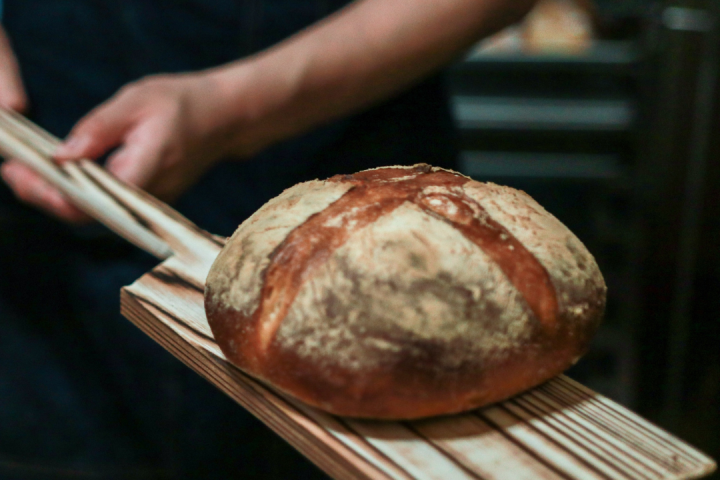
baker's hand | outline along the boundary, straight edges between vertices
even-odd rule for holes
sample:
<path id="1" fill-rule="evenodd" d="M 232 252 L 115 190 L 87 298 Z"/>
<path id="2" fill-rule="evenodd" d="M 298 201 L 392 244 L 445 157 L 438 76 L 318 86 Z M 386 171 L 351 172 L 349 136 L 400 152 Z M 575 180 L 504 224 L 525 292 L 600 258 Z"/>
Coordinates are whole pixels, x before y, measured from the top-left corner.
<path id="1" fill-rule="evenodd" d="M 189 74 L 148 77 L 123 88 L 113 97 L 93 110 L 77 123 L 66 140 L 56 151 L 55 158 L 59 163 L 85 158 L 95 159 L 115 149 L 108 158 L 106 168 L 119 179 L 136 186 L 165 201 L 173 201 L 198 179 L 227 149 L 223 149 L 222 134 L 215 128 L 213 95 L 218 92 L 207 74 Z M 21 165 L 9 164 L 3 170 L 3 176 L 20 198 L 70 222 L 80 222 L 87 219 L 60 194 L 31 171 Z"/>
<path id="2" fill-rule="evenodd" d="M 447 0 L 440 2 L 434 0 L 356 0 L 347 7 L 297 34 L 257 54 L 205 72 L 148 78 L 124 88 L 119 94 L 93 111 L 74 128 L 67 142 L 55 155 L 59 162 L 85 157 L 95 158 L 118 146 L 108 161 L 108 169 L 122 179 L 136 185 L 165 200 L 174 200 L 217 160 L 230 155 L 241 157 L 251 155 L 271 144 L 312 129 L 321 124 L 361 110 L 390 96 L 454 59 L 481 38 L 519 20 L 531 7 L 535 0 Z M 4 170 L 3 174 L 19 196 L 68 220 L 69 203 L 39 202 L 38 197 L 24 192 L 31 191 L 29 176 Z"/>
<path id="3" fill-rule="evenodd" d="M 76 124 L 66 141 L 56 152 L 55 157 L 60 163 L 81 158 L 96 158 L 117 147 L 107 160 L 106 168 L 121 180 L 137 186 L 165 201 L 173 201 L 198 179 L 218 158 L 224 151 L 213 127 L 213 95 L 217 94 L 212 81 L 205 74 L 181 74 L 149 77 L 124 87 L 112 98 L 92 111 Z"/>

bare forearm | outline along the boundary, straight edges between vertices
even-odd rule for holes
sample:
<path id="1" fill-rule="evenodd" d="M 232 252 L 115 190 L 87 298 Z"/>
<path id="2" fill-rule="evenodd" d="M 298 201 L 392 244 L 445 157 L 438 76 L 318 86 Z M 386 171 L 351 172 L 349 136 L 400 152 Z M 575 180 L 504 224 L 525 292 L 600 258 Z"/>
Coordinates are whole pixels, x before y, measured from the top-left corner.
<path id="1" fill-rule="evenodd" d="M 119 178 L 166 200 L 177 198 L 217 161 L 228 156 L 248 157 L 273 143 L 310 129 L 319 124 L 356 111 L 387 97 L 456 57 L 475 41 L 516 20 L 530 8 L 534 0 L 357 0 L 347 8 L 268 50 L 251 57 L 207 71 L 149 77 L 128 85 L 77 123 L 67 140 L 55 153 L 57 161 L 70 161 L 80 158 L 96 158 L 114 149 L 106 164 L 108 170 Z M 14 162 L 6 162 L 0 173 L 20 198 L 67 220 L 78 221 L 78 212 L 61 195 L 30 170 Z M 8 94 L 17 101 L 24 98 L 15 59 L 4 37 L 0 36 L 0 81 L 0 104 L 9 105 Z"/>
<path id="2" fill-rule="evenodd" d="M 220 118 L 235 118 L 235 126 L 252 135 L 260 148 L 267 144 L 308 129 L 318 124 L 350 113 L 383 99 L 453 59 L 477 40 L 520 18 L 533 4 L 534 0 L 359 0 L 343 10 L 256 57 L 223 67 L 213 73 L 225 100 Z"/>

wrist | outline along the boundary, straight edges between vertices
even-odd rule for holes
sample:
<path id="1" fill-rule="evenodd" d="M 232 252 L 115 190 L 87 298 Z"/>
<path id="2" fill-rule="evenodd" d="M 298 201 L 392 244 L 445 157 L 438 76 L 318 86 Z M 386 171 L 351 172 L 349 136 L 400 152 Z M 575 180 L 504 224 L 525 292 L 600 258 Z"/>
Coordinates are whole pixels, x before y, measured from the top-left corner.
<path id="1" fill-rule="evenodd" d="M 245 157 L 253 155 L 272 144 L 289 137 L 301 130 L 294 125 L 292 114 L 292 107 L 297 87 L 292 66 L 286 65 L 282 68 L 275 67 L 275 62 L 269 61 L 263 56 L 254 56 L 207 72 L 216 99 L 212 113 L 215 129 L 223 140 L 228 149 L 227 154 Z"/>

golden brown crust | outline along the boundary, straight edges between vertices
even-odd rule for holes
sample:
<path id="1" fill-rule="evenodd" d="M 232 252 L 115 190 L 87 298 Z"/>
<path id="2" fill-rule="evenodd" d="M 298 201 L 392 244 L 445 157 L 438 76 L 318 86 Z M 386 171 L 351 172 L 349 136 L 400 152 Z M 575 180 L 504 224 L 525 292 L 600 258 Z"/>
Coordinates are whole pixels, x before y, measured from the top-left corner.
<path id="1" fill-rule="evenodd" d="M 453 172 L 422 165 L 411 167 L 390 167 L 298 185 L 270 202 L 240 227 L 214 265 L 207 282 L 206 311 L 217 341 L 230 361 L 276 387 L 311 404 L 337 414 L 377 418 L 413 418 L 457 412 L 500 400 L 552 377 L 572 364 L 584 351 L 601 318 L 606 289 L 594 260 L 581 243 L 561 224 L 525 194 L 504 187 L 476 182 Z"/>

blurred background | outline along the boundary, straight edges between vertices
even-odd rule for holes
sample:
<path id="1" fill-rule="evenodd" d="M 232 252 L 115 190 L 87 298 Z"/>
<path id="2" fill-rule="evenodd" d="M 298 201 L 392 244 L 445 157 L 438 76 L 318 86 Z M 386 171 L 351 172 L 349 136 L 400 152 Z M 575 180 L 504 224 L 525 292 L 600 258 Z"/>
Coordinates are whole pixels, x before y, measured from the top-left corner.
<path id="1" fill-rule="evenodd" d="M 475 178 L 523 188 L 571 228 L 595 255 L 610 288 L 606 320 L 589 354 L 569 372 L 573 377 L 666 428 L 716 458 L 720 457 L 720 221 L 720 115 L 718 109 L 720 57 L 720 1 L 710 0 L 664 2 L 648 0 L 543 0 L 524 21 L 484 41 L 451 70 L 452 102 L 462 144 L 461 171 Z"/>
<path id="2" fill-rule="evenodd" d="M 460 171 L 479 180 L 496 182 L 525 190 L 574 231 L 595 255 L 609 287 L 606 319 L 588 355 L 569 371 L 571 377 L 627 406 L 720 461 L 720 219 L 720 23 L 720 0 L 542 0 L 525 20 L 480 43 L 449 71 L 451 98 L 462 150 Z"/>

